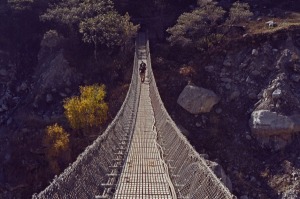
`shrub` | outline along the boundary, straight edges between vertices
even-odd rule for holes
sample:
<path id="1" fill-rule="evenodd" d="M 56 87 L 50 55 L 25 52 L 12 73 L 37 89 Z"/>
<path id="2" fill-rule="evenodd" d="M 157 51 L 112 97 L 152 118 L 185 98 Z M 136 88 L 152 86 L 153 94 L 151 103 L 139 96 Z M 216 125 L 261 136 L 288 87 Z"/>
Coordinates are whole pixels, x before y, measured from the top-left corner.
<path id="1" fill-rule="evenodd" d="M 96 128 L 101 126 L 102 124 L 106 122 L 107 118 L 108 108 L 108 104 L 104 100 L 106 94 L 104 85 L 100 85 L 100 86 L 96 84 L 91 86 L 80 87 L 80 96 L 77 96 L 69 98 L 64 101 L 65 115 L 69 121 L 70 125 L 73 129 L 81 130 L 85 130 L 84 132 L 89 131 L 87 132 L 92 132 L 92 128 Z"/>
<path id="2" fill-rule="evenodd" d="M 216 35 L 216 30 L 219 24 L 219 21 L 221 21 L 225 12 L 222 8 L 218 6 L 216 2 L 212 1 L 198 1 L 198 7 L 191 12 L 180 15 L 178 19 L 176 24 L 172 27 L 168 28 L 167 31 L 170 35 L 168 41 L 173 45 L 179 45 L 183 47 L 194 47 L 198 49 L 206 49 L 213 45 L 213 38 L 211 38 L 211 34 Z"/>
<path id="3" fill-rule="evenodd" d="M 57 124 L 53 124 L 55 125 L 48 126 L 46 129 L 46 133 L 44 137 L 43 143 L 47 148 L 46 152 L 46 156 L 50 164 L 51 170 L 55 173 L 59 173 L 60 171 L 60 164 L 67 162 L 70 158 L 69 151 L 69 135 L 62 127 Z"/>
<path id="4" fill-rule="evenodd" d="M 253 14 L 250 10 L 250 6 L 246 3 L 242 3 L 238 1 L 234 3 L 230 9 L 229 15 L 229 19 L 227 21 L 228 24 L 238 24 L 246 21 L 250 19 L 249 18 L 253 16 Z"/>

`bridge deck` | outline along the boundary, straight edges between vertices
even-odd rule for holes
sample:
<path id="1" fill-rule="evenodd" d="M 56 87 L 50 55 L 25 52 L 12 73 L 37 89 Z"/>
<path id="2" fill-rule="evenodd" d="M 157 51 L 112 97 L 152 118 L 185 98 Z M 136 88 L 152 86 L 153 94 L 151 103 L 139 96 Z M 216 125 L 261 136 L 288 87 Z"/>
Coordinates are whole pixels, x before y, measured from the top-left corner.
<path id="1" fill-rule="evenodd" d="M 154 114 L 149 94 L 149 84 L 145 83 L 141 85 L 141 92 L 137 116 L 136 125 L 126 161 L 114 198 L 119 199 L 158 199 L 169 199 L 173 198 L 171 192 L 172 185 L 165 166 L 160 156 L 159 148 L 156 143 L 157 133 L 153 127 L 154 125 Z"/>

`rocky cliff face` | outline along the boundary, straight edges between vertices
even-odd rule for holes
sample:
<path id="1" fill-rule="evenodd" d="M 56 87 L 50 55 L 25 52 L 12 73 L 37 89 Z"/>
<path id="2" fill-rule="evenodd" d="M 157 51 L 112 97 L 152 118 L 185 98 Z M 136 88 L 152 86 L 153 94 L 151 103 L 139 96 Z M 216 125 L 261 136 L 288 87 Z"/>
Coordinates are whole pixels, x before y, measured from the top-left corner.
<path id="1" fill-rule="evenodd" d="M 298 45 L 299 35 L 295 33 L 293 34 L 282 34 L 274 35 L 264 42 L 251 46 L 239 47 L 237 50 L 233 49 L 224 54 L 223 62 L 221 64 L 222 59 L 212 65 L 205 66 L 205 70 L 216 86 L 216 92 L 222 95 L 221 104 L 234 104 L 238 111 L 244 111 L 249 114 L 253 112 L 250 122 L 250 126 L 254 137 L 265 146 L 267 146 L 278 149 L 282 148 L 291 141 L 288 137 L 291 137 L 291 133 L 300 132 L 296 125 L 286 128 L 283 123 L 276 123 L 276 128 L 281 130 L 276 133 L 273 125 L 255 125 L 260 121 L 258 111 L 262 110 L 276 113 L 282 115 L 282 117 L 293 117 L 295 121 L 299 121 L 300 105 L 300 95 L 299 88 L 300 84 L 299 80 L 300 53 Z M 264 133 L 267 131 L 273 131 L 272 135 Z M 282 142 L 278 145 L 270 144 L 273 142 Z"/>
<path id="2" fill-rule="evenodd" d="M 70 48 L 77 45 L 71 44 L 61 36 L 57 36 L 54 40 L 42 40 L 39 52 L 35 56 L 37 59 L 37 64 L 29 68 L 15 66 L 12 61 L 13 57 L 7 52 L 1 49 L 0 44 L 0 198 L 30 198 L 34 192 L 39 192 L 45 188 L 53 178 L 54 174 L 49 167 L 49 163 L 45 155 L 45 146 L 43 146 L 43 140 L 46 126 L 58 123 L 63 126 L 70 135 L 71 161 L 74 161 L 77 156 L 90 144 L 91 140 L 81 138 L 69 128 L 67 121 L 64 115 L 63 100 L 68 97 L 79 94 L 79 85 L 89 85 L 95 83 L 104 83 L 107 87 L 107 101 L 109 101 L 109 106 L 110 122 L 120 107 L 126 95 L 128 88 L 128 82 L 130 82 L 131 70 L 127 70 L 124 73 L 120 72 L 116 75 L 116 63 L 113 63 L 112 59 L 121 60 L 118 62 L 121 66 L 130 61 L 129 68 L 131 68 L 132 62 L 131 58 L 121 59 L 118 57 L 112 56 L 96 65 L 88 52 L 85 54 Z M 125 74 L 130 78 L 125 80 Z M 61 167 L 68 166 L 62 164 Z M 99 68 L 104 65 L 106 67 Z"/>
<path id="3" fill-rule="evenodd" d="M 189 131 L 184 135 L 187 135 L 200 153 L 207 153 L 211 159 L 221 164 L 232 181 L 233 193 L 240 197 L 249 198 L 285 198 L 292 194 L 295 198 L 299 197 L 299 192 L 292 187 L 298 186 L 290 176 L 292 172 L 299 173 L 297 167 L 300 166 L 297 139 L 299 132 L 300 94 L 299 90 L 300 86 L 299 70 L 300 62 L 300 38 L 299 29 L 280 31 L 276 33 L 262 35 L 246 35 L 237 41 L 233 42 L 221 51 L 204 56 L 193 55 L 180 64 L 174 62 L 177 58 L 168 59 L 173 55 L 162 56 L 165 52 L 164 48 L 153 60 L 154 70 L 162 98 L 169 112 L 175 121 Z M 193 85 L 213 91 L 220 99 L 208 112 L 195 112 L 195 108 L 185 108 L 176 103 L 179 99 L 187 84 L 191 85 L 191 81 Z M 191 66 L 196 72 L 183 77 L 180 70 Z M 195 107 L 204 102 L 200 96 L 193 99 Z M 289 162 L 289 166 L 282 163 L 284 159 Z M 164 75 L 169 67 L 168 76 Z M 278 156 L 279 151 L 285 155 Z M 193 95 L 184 95 L 188 98 Z"/>
<path id="4" fill-rule="evenodd" d="M 42 140 L 45 126 L 49 124 L 53 121 L 58 121 L 62 119 L 63 109 L 61 105 L 61 100 L 73 92 L 71 89 L 78 84 L 80 74 L 75 73 L 74 69 L 71 68 L 63 53 L 62 49 L 58 49 L 50 51 L 49 49 L 41 48 L 39 62 L 37 67 L 32 67 L 36 70 L 31 71 L 32 75 L 20 77 L 20 73 L 24 73 L 25 68 L 18 68 L 9 61 L 11 58 L 8 53 L 1 53 L 0 58 L 1 62 L 0 67 L 0 146 L 0 198 L 20 198 L 32 195 L 32 189 L 41 189 L 45 182 L 43 178 L 47 178 L 52 175 L 45 171 L 47 164 L 44 157 L 44 152 L 42 144 Z M 38 183 L 34 178 L 40 178 Z"/>

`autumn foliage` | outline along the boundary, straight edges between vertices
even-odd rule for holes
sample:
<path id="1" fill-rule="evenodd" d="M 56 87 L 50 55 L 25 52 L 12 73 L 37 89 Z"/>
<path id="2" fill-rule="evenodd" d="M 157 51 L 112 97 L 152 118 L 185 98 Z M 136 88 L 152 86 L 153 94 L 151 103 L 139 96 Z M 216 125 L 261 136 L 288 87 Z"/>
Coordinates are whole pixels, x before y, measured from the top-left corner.
<path id="1" fill-rule="evenodd" d="M 91 128 L 101 126 L 107 120 L 108 106 L 104 99 L 106 95 L 105 89 L 105 85 L 99 85 L 95 85 L 80 87 L 80 96 L 77 96 L 69 98 L 64 101 L 65 115 L 69 122 L 71 127 L 74 129 L 85 130 L 91 130 Z"/>
<path id="2" fill-rule="evenodd" d="M 69 135 L 62 127 L 57 124 L 53 124 L 55 125 L 48 126 L 46 129 L 46 133 L 44 137 L 43 144 L 47 147 L 46 156 L 50 164 L 51 170 L 55 173 L 59 173 L 60 171 L 60 163 L 68 162 L 69 158 Z"/>

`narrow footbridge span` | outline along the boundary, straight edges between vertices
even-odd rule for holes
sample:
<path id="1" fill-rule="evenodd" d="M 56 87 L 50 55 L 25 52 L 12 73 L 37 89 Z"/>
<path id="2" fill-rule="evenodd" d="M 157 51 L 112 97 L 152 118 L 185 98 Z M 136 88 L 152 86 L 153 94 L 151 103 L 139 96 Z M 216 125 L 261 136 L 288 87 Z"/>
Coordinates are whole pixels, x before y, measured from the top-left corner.
<path id="1" fill-rule="evenodd" d="M 77 159 L 74 163 L 70 166 L 44 190 L 38 194 L 33 195 L 33 198 L 66 199 L 98 198 L 133 199 L 226 199 L 235 198 L 206 164 L 205 160 L 198 154 L 181 133 L 168 114 L 160 98 L 152 70 L 149 46 L 149 42 L 145 34 L 140 33 L 136 40 L 136 47 L 131 84 L 123 104 L 115 118 L 103 134 L 96 139 Z M 139 81 L 138 67 L 142 60 L 147 64 L 146 77 L 144 84 Z"/>

